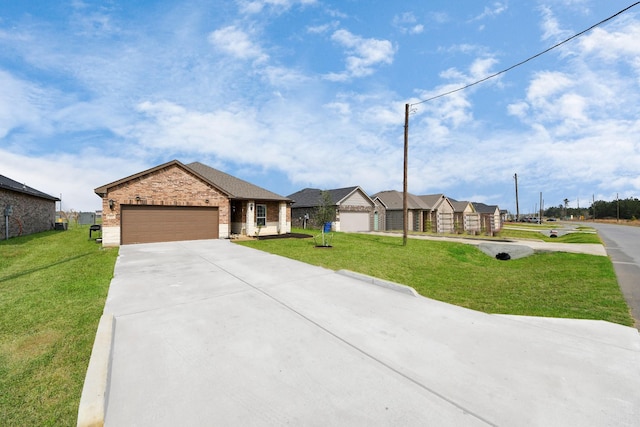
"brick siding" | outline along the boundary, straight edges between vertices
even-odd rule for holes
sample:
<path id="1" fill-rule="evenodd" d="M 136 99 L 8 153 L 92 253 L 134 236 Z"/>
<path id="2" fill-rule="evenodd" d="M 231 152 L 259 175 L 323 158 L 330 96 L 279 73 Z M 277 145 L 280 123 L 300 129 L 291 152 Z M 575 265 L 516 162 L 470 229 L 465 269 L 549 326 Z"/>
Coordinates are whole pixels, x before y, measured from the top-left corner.
<path id="1" fill-rule="evenodd" d="M 213 206 L 219 208 L 219 224 L 229 224 L 230 218 L 230 206 L 228 197 L 178 166 L 174 165 L 166 169 L 159 170 L 108 189 L 108 193 L 103 199 L 103 227 L 120 227 L 121 205 L 157 205 L 180 206 Z M 109 205 L 109 199 L 114 201 L 113 210 Z"/>
<path id="2" fill-rule="evenodd" d="M 8 204 L 13 206 L 13 213 L 9 218 L 9 238 L 21 235 L 27 235 L 44 231 L 50 230 L 54 227 L 55 218 L 56 202 L 18 192 L 0 189 L 0 216 L 2 224 L 0 224 L 0 239 L 6 239 L 6 223 L 4 215 L 4 210 Z"/>

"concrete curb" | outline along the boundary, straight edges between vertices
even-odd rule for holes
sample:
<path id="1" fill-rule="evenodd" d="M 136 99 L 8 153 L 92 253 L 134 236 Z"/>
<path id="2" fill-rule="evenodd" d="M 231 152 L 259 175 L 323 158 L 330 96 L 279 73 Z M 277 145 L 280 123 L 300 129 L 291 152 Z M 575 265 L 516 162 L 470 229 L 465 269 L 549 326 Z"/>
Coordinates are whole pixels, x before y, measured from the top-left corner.
<path id="1" fill-rule="evenodd" d="M 336 273 L 349 277 L 379 286 L 387 288 L 395 291 L 413 296 L 418 298 L 419 295 L 416 290 L 408 286 L 388 281 L 383 280 L 370 276 L 358 273 L 348 270 L 340 270 Z"/>
<path id="2" fill-rule="evenodd" d="M 107 391 L 109 378 L 109 372 L 112 355 L 113 332 L 115 327 L 115 319 L 112 314 L 103 314 L 100 319 L 87 371 L 80 401 L 78 412 L 77 427 L 100 427 L 104 425 L 106 406 Z"/>

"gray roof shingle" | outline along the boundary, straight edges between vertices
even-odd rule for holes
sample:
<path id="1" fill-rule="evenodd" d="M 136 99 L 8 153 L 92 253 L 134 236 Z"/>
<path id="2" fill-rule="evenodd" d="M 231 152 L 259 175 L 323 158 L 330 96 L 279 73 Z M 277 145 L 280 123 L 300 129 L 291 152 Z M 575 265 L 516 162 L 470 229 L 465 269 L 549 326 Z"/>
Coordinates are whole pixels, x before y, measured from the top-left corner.
<path id="1" fill-rule="evenodd" d="M 293 201 L 292 208 L 301 208 L 316 207 L 320 205 L 322 198 L 322 190 L 314 188 L 306 188 L 288 196 L 287 197 Z M 333 205 L 337 205 L 360 187 L 354 186 L 337 189 L 323 190 L 328 192 L 331 197 Z"/>
<path id="2" fill-rule="evenodd" d="M 487 205 L 483 203 L 477 202 L 472 202 L 472 206 L 473 205 L 475 210 L 479 213 L 492 214 L 498 209 L 498 205 Z"/>
<path id="3" fill-rule="evenodd" d="M 373 195 L 372 199 L 379 198 L 385 206 L 387 210 L 399 210 L 403 209 L 403 193 L 395 190 L 389 190 L 387 191 L 382 191 Z M 407 201 L 408 209 L 430 210 L 430 207 L 422 200 L 418 197 L 408 192 L 407 197 Z"/>
<path id="4" fill-rule="evenodd" d="M 227 195 L 230 199 L 251 200 L 276 201 L 291 201 L 287 198 L 216 169 L 198 162 L 195 162 L 185 165 L 176 160 L 174 160 L 97 188 L 94 190 L 97 195 L 104 196 L 109 188 L 131 180 L 165 168 L 174 165 L 183 168 L 216 188 Z"/>
<path id="5" fill-rule="evenodd" d="M 424 195 L 418 196 L 428 207 L 429 205 L 429 210 L 433 210 L 437 205 L 439 205 L 445 197 L 444 194 L 441 193 L 439 194 Z"/>
<path id="6" fill-rule="evenodd" d="M 253 199 L 279 201 L 289 201 L 289 199 L 275 193 L 211 167 L 198 162 L 194 162 L 184 165 L 189 169 L 209 181 L 214 185 L 230 195 L 235 199 Z"/>
<path id="7" fill-rule="evenodd" d="M 42 192 L 26 185 L 13 180 L 5 176 L 0 175 L 0 188 L 25 194 L 49 200 L 54 201 L 58 201 L 61 199 Z"/>

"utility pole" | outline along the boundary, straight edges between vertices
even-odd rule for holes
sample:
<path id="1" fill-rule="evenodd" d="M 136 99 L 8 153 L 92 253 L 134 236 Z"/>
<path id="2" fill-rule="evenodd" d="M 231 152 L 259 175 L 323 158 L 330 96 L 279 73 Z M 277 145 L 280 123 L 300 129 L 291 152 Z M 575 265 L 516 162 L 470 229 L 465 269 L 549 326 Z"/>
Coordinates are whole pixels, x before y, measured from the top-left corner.
<path id="1" fill-rule="evenodd" d="M 404 159 L 403 182 L 403 246 L 407 246 L 408 222 L 408 188 L 407 184 L 408 170 L 408 138 L 409 116 L 409 109 L 410 105 L 407 103 L 405 106 L 405 115 L 404 138 Z"/>
<path id="2" fill-rule="evenodd" d="M 595 194 L 593 194 L 592 197 L 592 201 L 593 217 L 594 222 L 596 219 L 596 215 L 595 198 Z"/>
<path id="3" fill-rule="evenodd" d="M 515 182 L 515 188 L 516 206 L 516 221 L 519 221 L 520 214 L 519 213 L 518 194 L 518 185 L 517 174 L 518 173 L 514 174 Z"/>
<path id="4" fill-rule="evenodd" d="M 616 196 L 617 204 L 617 223 L 619 223 L 619 196 L 617 192 Z"/>
<path id="5" fill-rule="evenodd" d="M 543 203 L 542 192 L 540 192 L 540 204 L 539 219 L 539 223 L 542 224 L 543 208 Z"/>

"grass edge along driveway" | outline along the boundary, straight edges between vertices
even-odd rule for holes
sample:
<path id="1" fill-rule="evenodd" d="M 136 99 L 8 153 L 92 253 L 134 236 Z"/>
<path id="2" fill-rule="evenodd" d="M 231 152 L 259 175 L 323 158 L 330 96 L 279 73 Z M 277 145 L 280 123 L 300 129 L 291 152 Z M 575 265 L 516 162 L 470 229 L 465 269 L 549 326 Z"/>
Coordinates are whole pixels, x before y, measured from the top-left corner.
<path id="1" fill-rule="evenodd" d="M 0 242 L 0 419 L 3 426 L 45 426 L 74 425 L 89 358 L 118 253 L 118 249 L 103 249 L 94 241 L 88 240 L 88 227 L 72 227 L 67 231 L 41 233 Z M 609 258 L 575 254 L 547 253 L 505 262 L 488 257 L 471 245 L 409 239 L 407 247 L 403 247 L 400 239 L 394 237 L 335 233 L 332 249 L 316 249 L 312 239 L 283 239 L 248 241 L 241 244 L 336 270 L 344 268 L 412 286 L 422 295 L 486 312 L 599 319 L 631 326 L 632 321 L 617 284 Z"/>
<path id="2" fill-rule="evenodd" d="M 0 421 L 3 426 L 70 426 L 76 424 L 79 401 L 98 323 L 102 312 L 118 253 L 118 249 L 102 249 L 100 244 L 88 239 L 88 226 L 77 226 L 65 231 L 52 231 L 0 241 Z"/>
<path id="3" fill-rule="evenodd" d="M 402 246 L 402 238 L 367 234 L 334 233 L 332 248 L 316 248 L 313 239 L 271 239 L 238 241 L 239 244 L 334 270 L 346 269 L 410 286 L 423 296 L 487 313 L 602 320 L 632 326 L 633 320 L 618 284 L 612 264 L 608 257 L 558 252 L 540 253 L 516 260 L 500 261 L 486 255 L 473 245 L 458 243 L 408 239 L 407 246 Z M 318 231 L 306 230 L 310 235 Z"/>

